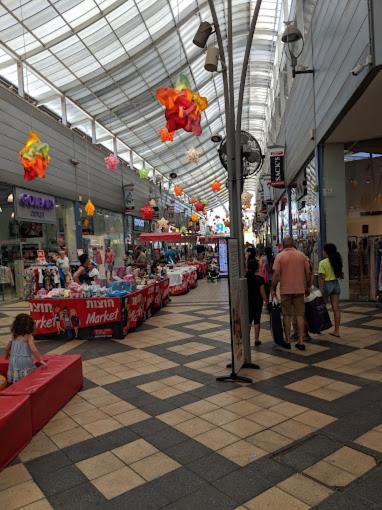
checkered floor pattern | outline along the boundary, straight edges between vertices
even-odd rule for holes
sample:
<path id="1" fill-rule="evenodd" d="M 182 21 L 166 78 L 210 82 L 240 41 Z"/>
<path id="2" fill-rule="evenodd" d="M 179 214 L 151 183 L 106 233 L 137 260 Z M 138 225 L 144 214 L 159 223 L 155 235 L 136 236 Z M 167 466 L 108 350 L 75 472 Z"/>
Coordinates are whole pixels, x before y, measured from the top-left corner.
<path id="1" fill-rule="evenodd" d="M 382 310 L 370 304 L 344 303 L 342 336 L 338 339 L 326 334 L 313 337 L 305 352 L 279 350 L 271 340 L 267 315 L 263 315 L 261 346 L 253 351 L 253 359 L 262 369 L 241 371 L 254 380 L 248 385 L 216 382 L 216 376 L 227 373 L 226 365 L 229 360 L 229 324 L 226 281 L 215 284 L 203 282 L 191 293 L 177 298 L 123 340 L 68 341 L 64 343 L 51 339 L 37 342 L 42 353 L 82 353 L 86 386 L 35 437 L 14 463 L 0 473 L 0 509 L 72 509 L 115 508 L 149 510 L 233 510 L 380 509 L 382 496 Z M 0 348 L 8 341 L 11 319 L 27 307 L 22 302 L 0 307 Z"/>

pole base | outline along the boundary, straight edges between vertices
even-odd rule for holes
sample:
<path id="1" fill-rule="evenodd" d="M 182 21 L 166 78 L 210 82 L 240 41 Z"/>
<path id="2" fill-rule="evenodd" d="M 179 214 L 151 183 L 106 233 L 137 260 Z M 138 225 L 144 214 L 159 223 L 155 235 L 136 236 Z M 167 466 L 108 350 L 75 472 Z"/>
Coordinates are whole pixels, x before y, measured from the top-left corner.
<path id="1" fill-rule="evenodd" d="M 244 363 L 242 366 L 242 368 L 256 369 L 260 369 L 261 367 L 259 365 L 249 362 L 251 363 Z M 232 364 L 230 363 L 226 365 L 226 368 L 232 368 Z"/>
<path id="2" fill-rule="evenodd" d="M 248 378 L 249 377 L 240 376 L 234 373 L 229 374 L 231 375 L 225 376 L 220 376 L 216 378 L 216 381 L 223 382 L 237 382 L 252 383 L 252 379 Z"/>

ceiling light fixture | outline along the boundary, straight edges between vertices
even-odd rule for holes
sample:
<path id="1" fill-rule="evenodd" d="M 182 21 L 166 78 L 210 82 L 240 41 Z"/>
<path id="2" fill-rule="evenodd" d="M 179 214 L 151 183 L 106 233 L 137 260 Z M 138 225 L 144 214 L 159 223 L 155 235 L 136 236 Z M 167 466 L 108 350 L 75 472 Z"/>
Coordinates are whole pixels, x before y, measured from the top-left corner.
<path id="1" fill-rule="evenodd" d="M 287 21 L 284 22 L 286 26 L 281 38 L 282 42 L 286 45 L 286 53 L 291 61 L 292 71 L 292 77 L 294 78 L 300 74 L 310 74 L 314 73 L 314 69 L 308 69 L 304 66 L 297 66 L 298 60 L 302 53 L 304 49 L 304 40 L 303 36 L 301 32 L 296 25 L 295 21 Z"/>

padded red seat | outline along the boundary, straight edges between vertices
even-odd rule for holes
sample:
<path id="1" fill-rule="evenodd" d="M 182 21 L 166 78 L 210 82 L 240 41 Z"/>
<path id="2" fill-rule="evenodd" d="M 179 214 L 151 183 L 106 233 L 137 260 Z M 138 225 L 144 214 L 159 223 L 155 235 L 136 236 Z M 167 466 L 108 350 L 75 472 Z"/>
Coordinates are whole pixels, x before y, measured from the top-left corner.
<path id="1" fill-rule="evenodd" d="M 4 390 L 0 392 L 0 401 L 4 396 L 11 397 L 18 395 L 29 395 L 31 400 L 32 431 L 34 435 L 82 388 L 83 382 L 81 355 L 47 355 L 43 357 L 47 362 L 46 366 L 39 367 L 35 371 L 16 383 L 12 384 Z"/>
<path id="2" fill-rule="evenodd" d="M 31 441 L 32 437 L 31 411 L 30 400 L 29 396 L 2 396 L 0 399 L 0 464 L 0 471 L 15 458 L 22 449 Z"/>
<path id="3" fill-rule="evenodd" d="M 8 364 L 8 360 L 6 358 L 2 357 L 0 357 L 0 374 L 4 376 L 5 377 L 7 377 Z"/>

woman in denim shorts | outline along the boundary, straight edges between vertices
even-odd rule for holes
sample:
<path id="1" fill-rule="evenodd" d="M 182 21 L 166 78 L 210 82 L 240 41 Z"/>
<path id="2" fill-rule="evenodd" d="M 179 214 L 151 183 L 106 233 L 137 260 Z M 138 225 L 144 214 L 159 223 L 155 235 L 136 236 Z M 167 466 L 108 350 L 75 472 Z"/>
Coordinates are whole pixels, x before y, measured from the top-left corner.
<path id="1" fill-rule="evenodd" d="M 340 286 L 339 279 L 343 278 L 343 265 L 342 258 L 335 245 L 331 243 L 329 243 L 324 246 L 324 252 L 325 258 L 319 262 L 320 286 L 321 291 L 327 300 L 330 300 L 334 316 L 334 331 L 330 334 L 338 338 L 340 337 L 340 328 L 341 314 L 339 306 L 340 291 Z"/>

